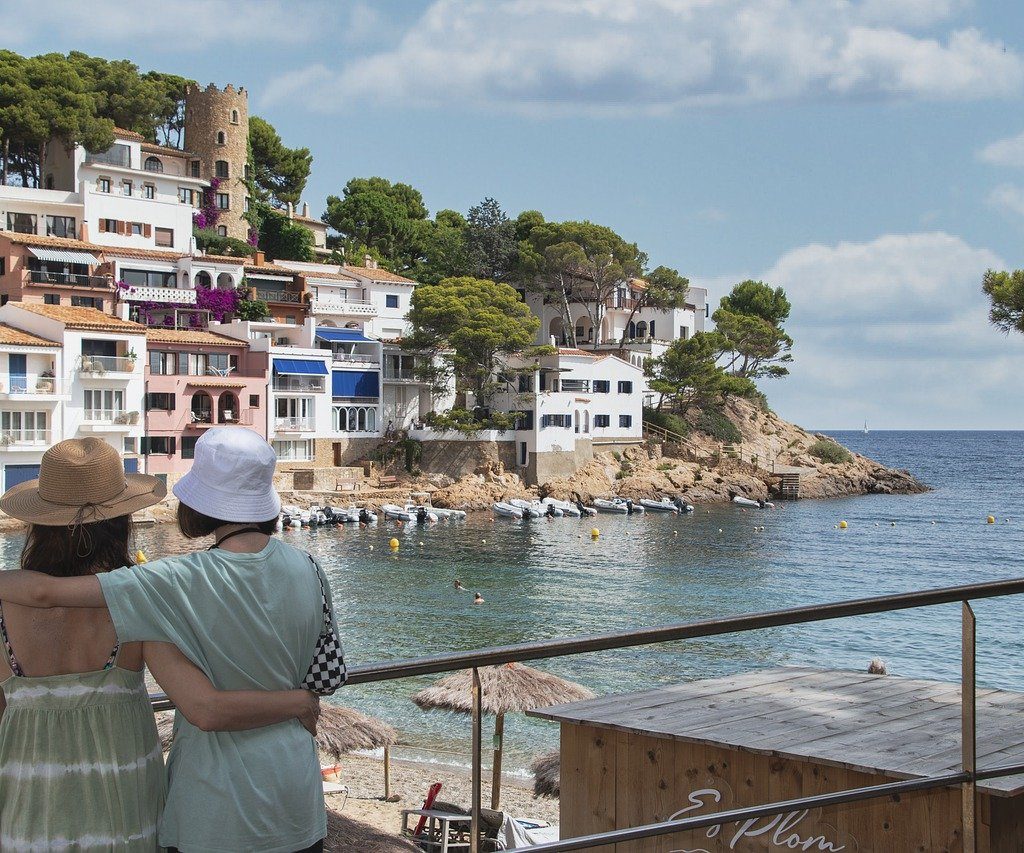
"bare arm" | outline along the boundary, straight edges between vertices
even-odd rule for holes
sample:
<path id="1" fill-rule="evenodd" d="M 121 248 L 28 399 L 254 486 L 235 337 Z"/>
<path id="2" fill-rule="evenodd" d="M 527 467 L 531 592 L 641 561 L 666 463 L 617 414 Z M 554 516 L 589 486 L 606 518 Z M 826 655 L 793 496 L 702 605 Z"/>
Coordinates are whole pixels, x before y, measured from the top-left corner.
<path id="1" fill-rule="evenodd" d="M 319 701 L 315 695 L 303 689 L 275 691 L 248 690 L 224 691 L 216 689 L 205 674 L 196 666 L 173 644 L 161 642 L 147 642 L 143 644 L 143 659 L 156 680 L 189 722 L 203 731 L 232 731 L 258 728 L 296 719 L 312 734 L 316 735 L 316 722 L 319 715 Z"/>
<path id="2" fill-rule="evenodd" d="M 40 608 L 65 607 L 96 608 L 107 606 L 99 582 L 95 576 L 58 578 L 38 572 L 15 570 L 11 571 L 0 571 L 0 600 L 12 602 L 24 606 Z"/>

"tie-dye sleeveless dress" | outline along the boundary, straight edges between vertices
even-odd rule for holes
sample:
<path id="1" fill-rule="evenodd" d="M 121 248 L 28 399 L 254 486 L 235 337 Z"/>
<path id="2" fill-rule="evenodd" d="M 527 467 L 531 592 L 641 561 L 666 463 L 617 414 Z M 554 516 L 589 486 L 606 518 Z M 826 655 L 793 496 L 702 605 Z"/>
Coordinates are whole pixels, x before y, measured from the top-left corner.
<path id="1" fill-rule="evenodd" d="M 40 853 L 52 851 L 158 851 L 157 830 L 165 793 L 165 776 L 162 753 L 142 673 L 117 667 L 116 646 L 103 670 L 85 673 L 39 677 L 24 677 L 8 638 L 0 610 L 0 647 L 14 674 L 1 684 L 8 705 L 0 720 L 0 849 L 5 853 Z"/>

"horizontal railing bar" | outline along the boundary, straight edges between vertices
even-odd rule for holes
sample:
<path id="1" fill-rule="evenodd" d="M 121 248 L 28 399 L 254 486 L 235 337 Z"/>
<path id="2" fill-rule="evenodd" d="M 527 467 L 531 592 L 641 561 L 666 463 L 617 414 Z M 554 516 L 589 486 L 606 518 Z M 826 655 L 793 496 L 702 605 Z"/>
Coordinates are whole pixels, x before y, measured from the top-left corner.
<path id="1" fill-rule="evenodd" d="M 584 836 L 553 842 L 547 842 L 516 850 L 529 849 L 530 853 L 560 853 L 592 847 L 603 846 L 698 829 L 790 812 L 824 807 L 961 784 L 970 780 L 969 773 L 960 772 L 938 776 L 866 787 L 714 813 Z"/>
<path id="2" fill-rule="evenodd" d="M 420 658 L 347 667 L 348 684 L 368 683 L 451 671 L 459 669 L 558 657 L 777 627 L 1007 595 L 1024 594 L 1024 578 L 1022 578 L 811 605 L 709 620 L 579 637 L 547 640 L 515 645 L 492 647 Z"/>

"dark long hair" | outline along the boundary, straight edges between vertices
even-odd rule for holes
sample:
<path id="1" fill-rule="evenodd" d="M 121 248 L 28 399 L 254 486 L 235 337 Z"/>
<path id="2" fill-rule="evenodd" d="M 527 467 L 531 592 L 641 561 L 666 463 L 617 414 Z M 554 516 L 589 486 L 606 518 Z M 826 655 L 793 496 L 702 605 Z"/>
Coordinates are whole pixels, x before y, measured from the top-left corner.
<path id="1" fill-rule="evenodd" d="M 190 539 L 202 538 L 211 535 L 219 527 L 230 524 L 239 524 L 244 522 L 238 522 L 216 519 L 201 513 L 179 501 L 177 512 L 177 520 L 180 530 L 184 536 Z M 266 521 L 250 524 L 264 534 L 270 536 L 274 534 L 278 520 L 276 517 Z"/>
<path id="2" fill-rule="evenodd" d="M 21 554 L 21 568 L 40 572 L 59 577 L 86 576 L 128 565 L 133 565 L 135 561 L 131 552 L 132 524 L 130 514 L 105 520 L 72 526 L 54 526 L 30 525 Z"/>

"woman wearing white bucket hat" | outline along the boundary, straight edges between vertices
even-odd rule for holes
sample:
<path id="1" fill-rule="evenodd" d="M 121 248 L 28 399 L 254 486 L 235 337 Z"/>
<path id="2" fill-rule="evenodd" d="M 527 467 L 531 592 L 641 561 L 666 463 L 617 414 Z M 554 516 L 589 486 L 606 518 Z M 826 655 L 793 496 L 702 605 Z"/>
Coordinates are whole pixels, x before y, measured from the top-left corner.
<path id="1" fill-rule="evenodd" d="M 151 562 L 131 572 L 115 572 L 101 578 L 52 578 L 27 572 L 0 572 L 0 598 L 34 606 L 108 607 L 119 640 L 163 641 L 175 644 L 222 689 L 286 690 L 317 682 L 325 693 L 345 679 L 339 651 L 330 644 L 337 634 L 326 576 L 310 556 L 272 537 L 281 506 L 273 485 L 276 457 L 270 445 L 251 430 L 227 427 L 208 430 L 196 444 L 193 468 L 175 486 L 182 532 L 193 538 L 212 534 L 217 538 L 211 550 Z M 259 851 L 277 853 L 322 849 L 326 823 L 319 763 L 313 739 L 298 723 L 288 722 L 246 732 L 202 732 L 178 714 L 168 767 L 169 790 L 159 836 L 160 844 L 174 851 Z"/>

